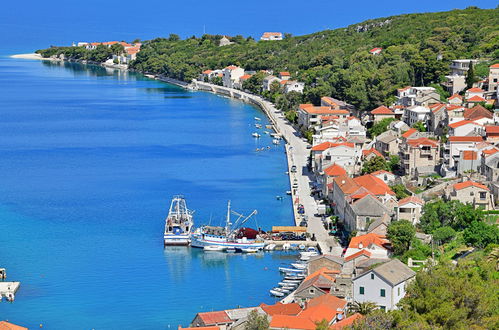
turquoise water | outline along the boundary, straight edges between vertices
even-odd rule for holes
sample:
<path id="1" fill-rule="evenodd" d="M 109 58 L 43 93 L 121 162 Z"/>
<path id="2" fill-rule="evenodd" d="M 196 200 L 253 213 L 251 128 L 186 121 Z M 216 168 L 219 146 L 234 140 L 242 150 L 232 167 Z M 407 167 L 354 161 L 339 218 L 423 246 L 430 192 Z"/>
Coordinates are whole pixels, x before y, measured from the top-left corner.
<path id="1" fill-rule="evenodd" d="M 185 194 L 189 208 L 195 209 L 195 223 L 220 223 L 224 217 L 227 200 L 231 198 L 233 209 L 246 214 L 257 208 L 256 222 L 265 230 L 275 225 L 292 225 L 291 201 L 284 193 L 289 189 L 283 146 L 256 153 L 254 148 L 272 145 L 270 137 L 263 135 L 260 140 L 252 139 L 255 115 L 267 122 L 260 110 L 242 103 L 203 92 L 191 92 L 133 74 L 74 64 L 59 64 L 2 58 L 0 62 L 0 267 L 7 267 L 9 279 L 23 282 L 14 303 L 0 302 L 0 317 L 30 327 L 38 327 L 41 323 L 45 329 L 159 329 L 187 325 L 198 312 L 273 302 L 267 291 L 279 280 L 277 267 L 295 257 L 279 253 L 256 255 L 229 255 L 183 248 L 162 249 L 162 236 L 164 221 L 172 194 Z M 277 195 L 286 196 L 282 202 L 275 199 Z"/>

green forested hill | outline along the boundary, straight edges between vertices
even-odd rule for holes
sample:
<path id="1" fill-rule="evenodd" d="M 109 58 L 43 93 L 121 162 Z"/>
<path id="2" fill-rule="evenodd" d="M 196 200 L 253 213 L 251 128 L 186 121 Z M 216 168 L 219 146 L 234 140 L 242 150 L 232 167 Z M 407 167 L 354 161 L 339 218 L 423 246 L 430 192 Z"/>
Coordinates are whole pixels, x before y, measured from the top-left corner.
<path id="1" fill-rule="evenodd" d="M 257 42 L 251 38 L 235 37 L 231 39 L 236 43 L 223 47 L 218 47 L 219 36 L 208 36 L 179 40 L 174 35 L 167 39 L 160 38 L 145 42 L 132 67 L 143 72 L 162 73 L 177 79 L 188 81 L 197 76 L 202 70 L 222 68 L 233 63 L 249 70 L 270 69 L 275 71 L 289 71 L 293 78 L 307 83 L 303 101 L 317 103 L 321 96 L 331 95 L 337 98 L 346 100 L 362 109 L 367 109 L 392 100 L 397 88 L 407 85 L 426 85 L 439 82 L 448 71 L 450 60 L 460 58 L 486 58 L 493 61 L 499 57 L 499 9 L 486 10 L 475 8 L 445 12 L 402 15 L 371 20 L 344 28 L 319 32 L 305 36 L 289 37 L 282 41 Z M 378 56 L 369 55 L 368 50 L 375 47 L 383 47 L 383 53 Z M 441 61 L 436 58 L 440 53 Z"/>

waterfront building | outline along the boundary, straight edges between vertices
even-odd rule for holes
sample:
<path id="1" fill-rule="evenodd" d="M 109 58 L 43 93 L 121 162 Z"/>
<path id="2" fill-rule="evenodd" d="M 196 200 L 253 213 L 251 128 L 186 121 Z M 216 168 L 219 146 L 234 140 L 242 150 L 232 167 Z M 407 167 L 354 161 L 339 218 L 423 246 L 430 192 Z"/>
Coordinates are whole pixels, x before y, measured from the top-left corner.
<path id="1" fill-rule="evenodd" d="M 308 275 L 315 273 L 319 270 L 325 268 L 335 271 L 340 272 L 344 263 L 344 261 L 341 257 L 325 254 L 317 256 L 310 258 L 308 265 Z"/>
<path id="2" fill-rule="evenodd" d="M 240 77 L 244 76 L 245 73 L 243 68 L 236 66 L 232 65 L 227 67 L 222 70 L 223 76 L 222 81 L 223 79 L 223 86 L 226 87 L 230 88 L 234 88 L 239 82 Z"/>
<path id="3" fill-rule="evenodd" d="M 270 91 L 272 83 L 275 82 L 276 82 L 280 83 L 281 81 L 280 79 L 272 75 L 267 75 L 263 80 L 263 84 L 262 86 L 264 91 Z"/>
<path id="4" fill-rule="evenodd" d="M 398 302 L 405 296 L 407 286 L 414 277 L 416 273 L 406 265 L 397 259 L 394 259 L 357 276 L 353 280 L 354 301 L 361 302 L 374 302 L 383 310 L 390 310 L 397 309 Z"/>
<path id="5" fill-rule="evenodd" d="M 287 80 L 284 85 L 284 93 L 287 93 L 285 94 L 295 91 L 293 92 L 303 93 L 304 88 L 305 84 L 302 82 L 297 81 L 293 80 Z"/>

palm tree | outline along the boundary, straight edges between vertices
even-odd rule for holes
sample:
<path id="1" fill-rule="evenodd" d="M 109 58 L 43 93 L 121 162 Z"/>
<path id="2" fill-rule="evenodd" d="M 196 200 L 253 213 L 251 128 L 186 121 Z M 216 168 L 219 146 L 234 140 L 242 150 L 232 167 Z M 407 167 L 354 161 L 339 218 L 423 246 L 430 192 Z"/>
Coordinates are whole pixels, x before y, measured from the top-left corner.
<path id="1" fill-rule="evenodd" d="M 355 302 L 351 304 L 350 309 L 352 312 L 362 314 L 360 315 L 365 315 L 369 314 L 375 310 L 379 308 L 378 307 L 374 302 L 366 301 L 368 302 L 359 302 L 355 301 Z"/>
<path id="2" fill-rule="evenodd" d="M 499 248 L 495 247 L 486 258 L 487 261 L 491 263 L 495 263 L 495 267 L 499 272 Z"/>

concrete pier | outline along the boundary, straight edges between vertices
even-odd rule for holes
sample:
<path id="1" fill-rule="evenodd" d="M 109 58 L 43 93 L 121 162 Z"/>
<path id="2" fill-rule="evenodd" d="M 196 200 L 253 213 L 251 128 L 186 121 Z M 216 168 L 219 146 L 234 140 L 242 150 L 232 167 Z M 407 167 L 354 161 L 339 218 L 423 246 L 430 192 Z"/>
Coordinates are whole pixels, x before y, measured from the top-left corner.
<path id="1" fill-rule="evenodd" d="M 16 296 L 15 295 L 20 286 L 20 282 L 0 282 L 0 297 L 2 297 L 2 299 L 10 297 L 12 295 Z"/>

